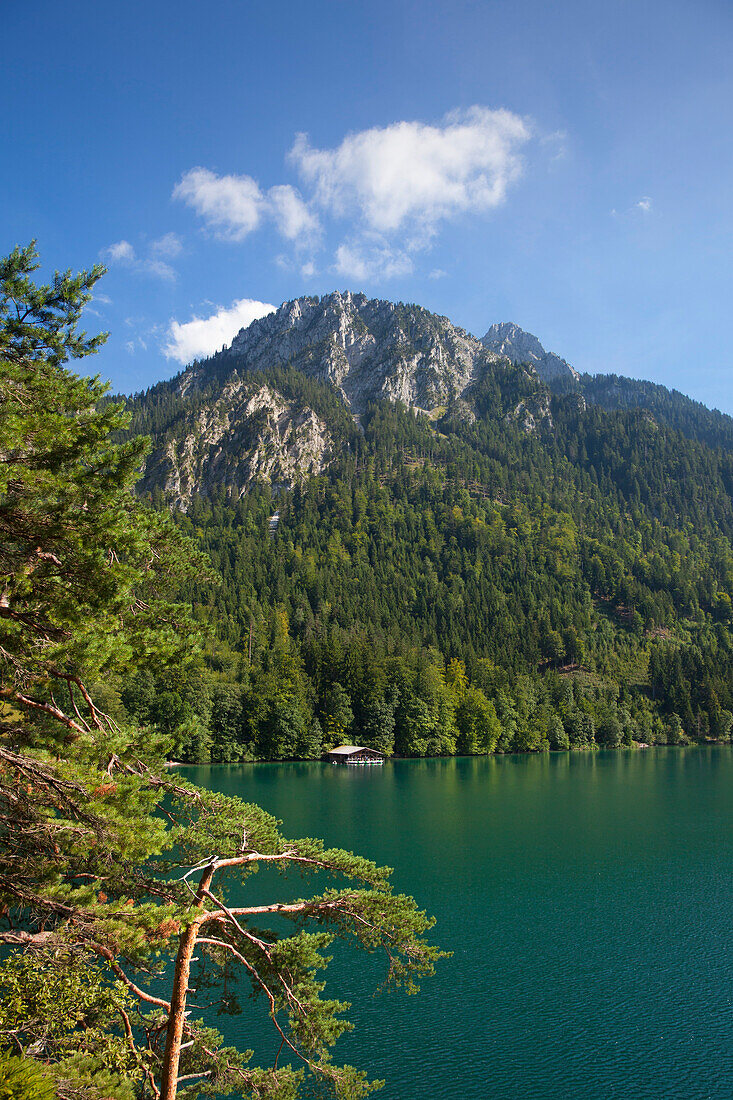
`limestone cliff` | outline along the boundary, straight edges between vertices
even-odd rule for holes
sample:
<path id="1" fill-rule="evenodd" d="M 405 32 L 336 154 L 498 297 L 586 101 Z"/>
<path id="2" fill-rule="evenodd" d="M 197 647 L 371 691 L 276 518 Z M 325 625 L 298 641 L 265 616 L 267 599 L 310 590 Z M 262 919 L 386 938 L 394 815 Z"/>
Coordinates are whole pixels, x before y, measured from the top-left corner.
<path id="1" fill-rule="evenodd" d="M 264 480 L 276 485 L 291 486 L 301 478 L 320 472 L 326 464 L 332 441 L 328 428 L 312 409 L 284 397 L 269 385 L 258 385 L 235 374 L 223 386 L 219 396 L 181 421 L 175 434 L 155 447 L 146 467 L 143 488 L 160 488 L 172 502 L 185 510 L 195 492 L 207 494 L 214 488 L 224 488 L 233 499 L 245 492 L 254 480 Z"/>
<path id="2" fill-rule="evenodd" d="M 369 299 L 362 294 L 334 293 L 321 298 L 301 298 L 283 304 L 277 311 L 252 323 L 235 337 L 229 349 L 217 357 L 221 369 L 228 362 L 241 373 L 291 365 L 314 379 L 333 383 L 355 414 L 359 414 L 369 402 L 380 399 L 399 400 L 409 407 L 432 411 L 461 396 L 475 379 L 500 357 L 483 347 L 481 342 L 447 320 L 418 306 Z M 185 373 L 181 383 L 183 389 L 205 382 L 208 367 L 204 364 Z"/>
<path id="3" fill-rule="evenodd" d="M 470 422 L 475 418 L 474 397 L 483 382 L 510 366 L 503 347 L 495 351 L 445 318 L 418 306 L 368 299 L 365 295 L 335 292 L 322 298 L 304 297 L 283 304 L 279 309 L 242 329 L 226 349 L 206 361 L 193 363 L 174 380 L 150 391 L 172 410 L 161 429 L 155 420 L 155 445 L 146 469 L 143 488 L 162 490 L 170 501 L 186 509 L 194 492 L 209 494 L 222 489 L 236 499 L 257 479 L 286 487 L 325 468 L 335 450 L 334 418 L 314 409 L 313 384 L 330 395 L 330 413 L 340 409 L 342 446 L 344 416 L 353 431 L 369 405 L 376 401 L 398 401 L 437 420 L 449 408 L 454 418 Z M 548 392 L 539 375 L 540 366 L 528 355 L 526 366 L 518 368 L 526 382 L 522 401 L 509 416 L 528 432 L 552 429 Z M 283 391 L 283 374 L 301 381 L 291 392 Z"/>
<path id="4" fill-rule="evenodd" d="M 508 322 L 493 324 L 481 341 L 484 347 L 494 354 L 506 357 L 513 363 L 531 364 L 544 382 L 553 382 L 561 378 L 577 380 L 579 375 L 566 361 L 555 354 L 546 351 L 538 339 L 515 324 Z"/>

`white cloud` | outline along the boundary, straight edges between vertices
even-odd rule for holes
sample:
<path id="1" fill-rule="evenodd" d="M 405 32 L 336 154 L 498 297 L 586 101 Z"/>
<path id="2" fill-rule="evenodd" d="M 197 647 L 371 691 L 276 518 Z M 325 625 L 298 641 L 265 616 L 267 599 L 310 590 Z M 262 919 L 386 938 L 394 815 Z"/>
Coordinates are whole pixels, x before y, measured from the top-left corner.
<path id="1" fill-rule="evenodd" d="M 279 185 L 271 188 L 267 195 L 267 205 L 273 216 L 279 231 L 287 239 L 293 241 L 299 240 L 304 241 L 313 239 L 318 234 L 320 226 L 317 216 L 310 210 L 296 189 L 288 185 Z"/>
<path id="2" fill-rule="evenodd" d="M 550 164 L 552 165 L 562 160 L 567 156 L 568 146 L 568 136 L 566 131 L 558 130 L 540 137 L 540 143 L 548 151 L 550 158 Z"/>
<path id="3" fill-rule="evenodd" d="M 354 279 L 384 279 L 413 271 L 412 254 L 429 247 L 442 222 L 466 213 L 483 214 L 500 205 L 523 170 L 522 151 L 533 135 L 528 120 L 509 110 L 475 106 L 467 110 L 451 112 L 436 124 L 402 121 L 349 134 L 336 147 L 320 149 L 311 145 L 306 134 L 298 135 L 288 156 L 303 180 L 303 194 L 288 183 L 264 189 L 251 175 L 219 175 L 204 166 L 187 170 L 173 189 L 172 197 L 192 207 L 214 234 L 229 241 L 242 241 L 264 224 L 274 225 L 281 236 L 295 247 L 289 258 L 275 257 L 275 262 L 301 272 L 306 279 L 316 273 L 312 258 L 304 263 L 303 249 L 314 251 L 321 246 L 324 229 L 319 216 L 351 218 L 353 224 L 336 249 L 333 270 Z M 558 132 L 545 139 L 560 154 L 565 136 Z"/>
<path id="4" fill-rule="evenodd" d="M 257 182 L 249 176 L 226 175 L 220 177 L 208 169 L 197 167 L 186 172 L 174 189 L 172 197 L 186 202 L 220 235 L 235 241 L 241 241 L 260 224 L 263 211 L 264 198 Z"/>
<path id="5" fill-rule="evenodd" d="M 208 356 L 229 343 L 242 327 L 246 327 L 253 321 L 274 311 L 274 305 L 250 299 L 242 299 L 234 302 L 229 309 L 222 308 L 207 318 L 193 318 L 190 322 L 182 323 L 172 320 L 168 332 L 168 342 L 163 349 L 164 355 L 183 364 L 190 362 L 193 358 Z"/>
<path id="6" fill-rule="evenodd" d="M 452 112 L 438 125 L 404 121 L 348 135 L 337 148 L 320 150 L 311 146 L 303 133 L 297 137 L 290 156 L 324 208 L 339 216 L 357 212 L 370 229 L 383 233 L 394 232 L 410 221 L 420 227 L 424 235 L 433 233 L 439 221 L 463 212 L 484 212 L 503 202 L 509 185 L 521 175 L 522 163 L 519 151 L 531 136 L 527 121 L 509 111 L 476 106 L 464 112 Z"/>
<path id="7" fill-rule="evenodd" d="M 140 262 L 140 269 L 165 280 L 175 281 L 176 277 L 176 273 L 172 266 L 164 261 L 151 258 Z"/>
<path id="8" fill-rule="evenodd" d="M 151 255 L 160 256 L 172 259 L 178 256 L 182 251 L 183 245 L 179 236 L 173 232 L 169 232 L 151 243 L 150 248 Z"/>
<path id="9" fill-rule="evenodd" d="M 152 243 L 150 247 L 150 257 L 139 257 L 134 248 L 128 241 L 122 240 L 104 249 L 102 255 L 110 263 L 123 265 L 137 272 L 148 274 L 167 280 L 173 281 L 176 277 L 176 272 L 170 264 L 159 258 L 162 254 L 170 256 L 177 254 L 174 250 L 174 240 L 181 246 L 175 234 L 169 234 L 157 241 Z"/>
<path id="10" fill-rule="evenodd" d="M 148 345 L 146 341 L 141 336 L 137 336 L 135 339 L 127 341 L 124 346 L 129 355 L 133 355 L 137 353 L 137 351 L 147 351 Z"/>
<path id="11" fill-rule="evenodd" d="M 108 295 L 104 294 L 95 294 L 92 299 L 104 305 L 112 305 L 112 299 Z"/>
<path id="12" fill-rule="evenodd" d="M 437 280 L 447 276 L 447 272 L 443 269 L 439 268 L 433 268 L 429 273 L 428 277 L 432 280 Z"/>
<path id="13" fill-rule="evenodd" d="M 336 273 L 347 278 L 362 281 L 370 280 L 377 281 L 408 274 L 413 271 L 413 263 L 410 257 L 403 252 L 394 251 L 386 247 L 372 248 L 365 253 L 359 245 L 350 245 L 345 243 L 336 248 L 335 269 Z"/>
<path id="14" fill-rule="evenodd" d="M 135 262 L 136 256 L 133 246 L 127 240 L 121 240 L 108 247 L 104 252 L 110 262 L 115 263 L 131 264 Z"/>
<path id="15" fill-rule="evenodd" d="M 635 201 L 632 205 L 624 210 L 618 210 L 614 207 L 610 212 L 612 217 L 619 219 L 625 220 L 639 216 L 645 216 L 654 212 L 653 199 L 648 196 L 642 196 L 639 200 Z"/>
<path id="16" fill-rule="evenodd" d="M 295 188 L 289 185 L 276 185 L 264 193 L 254 179 L 246 175 L 219 176 L 207 169 L 198 167 L 186 172 L 174 189 L 172 198 L 181 199 L 194 209 L 219 236 L 234 241 L 241 241 L 267 218 L 273 219 L 282 236 L 291 241 L 304 243 L 315 238 L 320 228 L 318 219 Z"/>

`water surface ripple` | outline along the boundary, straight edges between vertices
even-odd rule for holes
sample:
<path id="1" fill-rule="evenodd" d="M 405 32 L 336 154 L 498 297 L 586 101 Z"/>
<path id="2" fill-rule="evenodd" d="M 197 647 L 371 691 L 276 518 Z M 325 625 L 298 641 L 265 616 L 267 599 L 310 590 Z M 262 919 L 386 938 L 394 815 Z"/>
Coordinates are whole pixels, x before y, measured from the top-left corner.
<path id="1" fill-rule="evenodd" d="M 713 747 L 600 753 L 393 762 L 382 768 L 350 768 L 319 764 L 216 766 L 184 769 L 195 782 L 259 803 L 283 821 L 286 836 L 321 836 L 330 844 L 351 848 L 395 868 L 394 882 L 438 918 L 433 938 L 453 955 L 415 997 L 370 994 L 378 979 L 375 960 L 349 956 L 334 963 L 329 991 L 353 1000 L 356 1031 L 340 1041 L 335 1055 L 387 1080 L 384 1100 L 499 1100 L 619 1098 L 626 1100 L 729 1100 L 733 1097 L 732 966 L 733 749 Z M 259 1059 L 273 1058 L 277 1044 L 260 1012 L 245 1001 L 243 1016 L 216 1021 L 229 1038 L 256 1049 Z M 247 893 L 276 898 L 282 884 L 261 872 Z"/>

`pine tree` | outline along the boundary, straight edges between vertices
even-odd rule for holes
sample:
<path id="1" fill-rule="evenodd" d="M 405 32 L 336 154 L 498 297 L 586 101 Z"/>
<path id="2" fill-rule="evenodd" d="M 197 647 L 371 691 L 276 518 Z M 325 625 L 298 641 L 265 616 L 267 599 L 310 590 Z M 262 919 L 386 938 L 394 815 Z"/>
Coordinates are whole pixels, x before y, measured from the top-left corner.
<path id="1" fill-rule="evenodd" d="M 184 585 L 207 576 L 207 566 L 166 514 L 149 511 L 131 493 L 146 444 L 113 440 L 127 423 L 122 408 L 106 401 L 102 384 L 67 371 L 66 361 L 93 353 L 103 340 L 76 331 L 83 307 L 102 270 L 56 276 L 51 286 L 35 286 L 30 277 L 37 265 L 33 245 L 0 261 L 0 695 L 0 941 L 12 951 L 0 971 L 0 987 L 13 992 L 0 1017 L 0 1042 L 48 1064 L 56 1078 L 58 1096 L 173 1099 L 182 1083 L 188 1097 L 235 1091 L 242 1096 L 294 1097 L 306 1072 L 313 1073 L 339 1097 L 359 1097 L 372 1089 L 363 1071 L 333 1065 L 329 1049 L 348 1025 L 342 1003 L 322 997 L 326 952 L 338 936 L 387 954 L 388 980 L 411 989 L 417 976 L 430 973 L 439 953 L 424 940 L 432 923 L 408 897 L 392 894 L 388 870 L 313 840 L 287 842 L 266 812 L 170 777 L 163 766 L 172 741 L 132 723 L 119 723 L 96 703 L 90 684 L 149 669 L 155 678 L 167 664 L 180 668 L 195 657 L 198 632 L 189 607 L 176 599 Z M 208 969 L 206 981 L 228 983 L 233 966 L 262 998 L 283 1046 L 299 1065 L 259 1070 L 203 1021 L 192 1020 L 187 1006 L 194 953 Z M 290 901 L 277 896 L 253 907 L 237 904 L 242 882 L 265 862 L 325 879 L 315 896 Z M 281 931 L 283 917 L 295 925 L 290 936 Z"/>

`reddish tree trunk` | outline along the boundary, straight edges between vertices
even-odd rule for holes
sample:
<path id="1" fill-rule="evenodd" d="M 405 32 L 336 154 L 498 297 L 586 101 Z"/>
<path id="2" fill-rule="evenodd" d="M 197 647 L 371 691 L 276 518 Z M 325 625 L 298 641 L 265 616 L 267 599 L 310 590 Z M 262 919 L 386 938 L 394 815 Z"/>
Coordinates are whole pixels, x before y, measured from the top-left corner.
<path id="1" fill-rule="evenodd" d="M 162 1073 L 160 1100 L 176 1100 L 181 1049 L 186 1013 L 187 996 L 189 985 L 191 962 L 194 952 L 200 924 L 194 921 L 182 933 L 176 958 L 172 995 Z M 196 896 L 199 909 L 202 906 L 205 892 L 209 888 L 214 872 L 214 865 L 205 868 Z"/>

